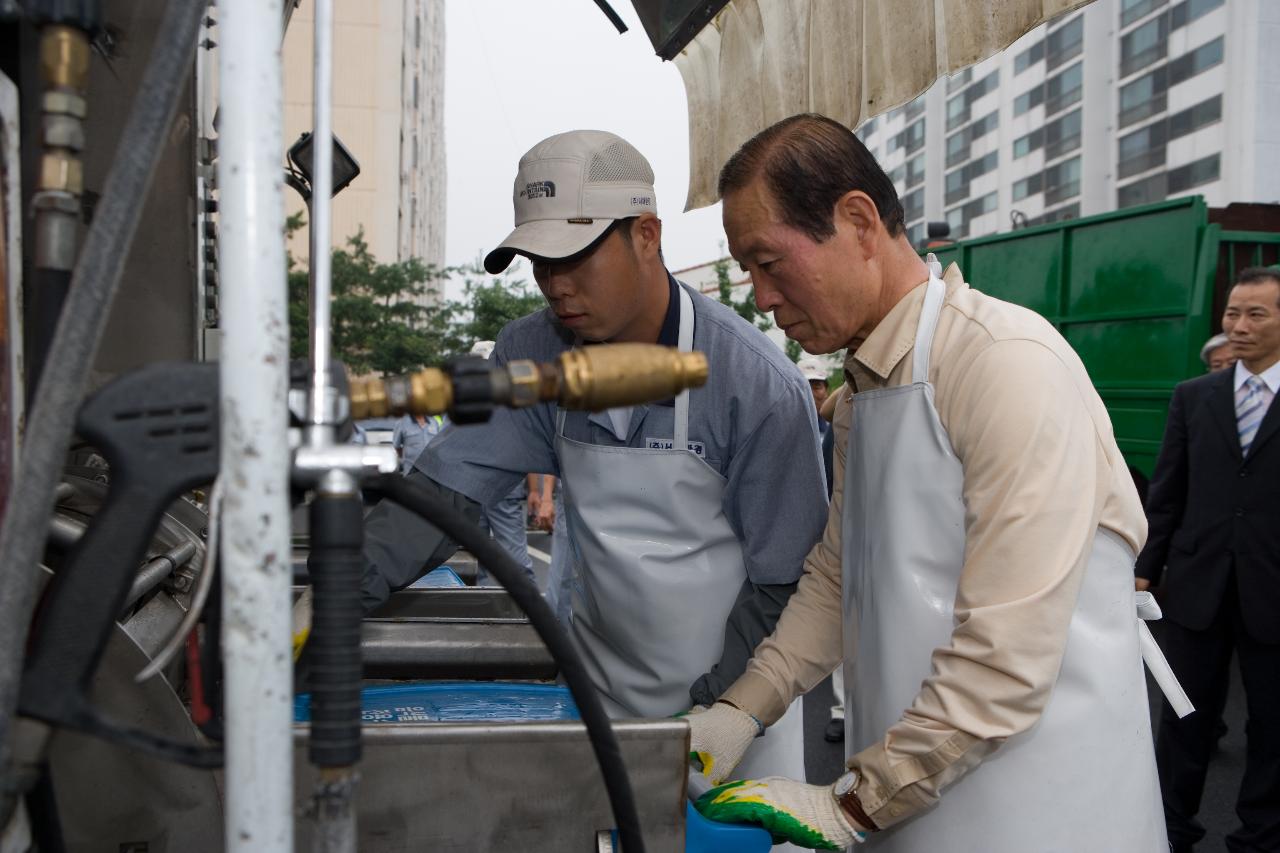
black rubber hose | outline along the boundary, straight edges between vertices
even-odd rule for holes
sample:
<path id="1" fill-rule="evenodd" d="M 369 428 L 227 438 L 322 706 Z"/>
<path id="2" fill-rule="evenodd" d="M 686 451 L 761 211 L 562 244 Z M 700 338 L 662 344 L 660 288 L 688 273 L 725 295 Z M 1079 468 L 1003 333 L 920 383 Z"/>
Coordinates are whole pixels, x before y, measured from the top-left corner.
<path id="1" fill-rule="evenodd" d="M 5 826 L 15 804 L 10 783 L 11 734 L 38 576 L 37 567 L 47 536 L 48 520 L 54 506 L 54 488 L 62 470 L 75 419 L 120 280 L 122 269 L 139 221 L 155 166 L 161 155 L 179 99 L 185 92 L 206 0 L 169 0 L 156 34 L 153 51 L 133 102 L 96 212 L 79 257 L 38 388 L 28 415 L 18 473 L 12 493 L 23 498 L 9 503 L 0 531 L 0 656 L 0 826 Z"/>
<path id="2" fill-rule="evenodd" d="M 28 330 L 30 338 L 26 377 L 28 389 L 27 401 L 31 402 L 34 398 L 62 308 L 70 288 L 71 271 L 45 268 L 37 268 L 33 274 L 33 285 L 28 291 L 33 304 L 31 324 Z"/>
<path id="3" fill-rule="evenodd" d="M 644 847 L 636 804 L 619 746 L 608 718 L 578 654 L 534 584 L 515 561 L 483 531 L 437 495 L 404 477 L 397 475 L 382 475 L 366 485 L 438 527 L 462 547 L 474 554 L 528 616 L 533 626 L 557 663 L 577 706 L 599 764 L 625 853 L 643 853 Z"/>
<path id="4" fill-rule="evenodd" d="M 359 590 L 365 566 L 362 554 L 363 528 L 363 507 L 358 495 L 345 496 L 317 495 L 310 507 L 311 549 L 307 560 L 313 591 L 312 627 L 307 644 L 311 701 L 310 759 L 319 768 L 340 768 L 355 765 L 361 757 L 361 696 L 362 678 L 361 635 L 363 612 Z"/>

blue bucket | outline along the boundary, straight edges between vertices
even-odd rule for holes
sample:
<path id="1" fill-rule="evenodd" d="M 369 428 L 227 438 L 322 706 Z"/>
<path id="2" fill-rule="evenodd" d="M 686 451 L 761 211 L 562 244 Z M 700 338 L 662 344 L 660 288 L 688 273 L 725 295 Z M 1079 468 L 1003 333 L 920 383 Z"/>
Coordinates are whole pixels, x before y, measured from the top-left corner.
<path id="1" fill-rule="evenodd" d="M 440 566 L 425 575 L 410 585 L 411 589 L 436 588 L 445 588 L 464 587 L 466 583 L 448 566 Z"/>
<path id="2" fill-rule="evenodd" d="M 769 832 L 758 826 L 722 823 L 710 820 L 697 811 L 691 802 L 686 802 L 686 832 L 685 853 L 768 853 L 773 845 L 772 837 Z"/>

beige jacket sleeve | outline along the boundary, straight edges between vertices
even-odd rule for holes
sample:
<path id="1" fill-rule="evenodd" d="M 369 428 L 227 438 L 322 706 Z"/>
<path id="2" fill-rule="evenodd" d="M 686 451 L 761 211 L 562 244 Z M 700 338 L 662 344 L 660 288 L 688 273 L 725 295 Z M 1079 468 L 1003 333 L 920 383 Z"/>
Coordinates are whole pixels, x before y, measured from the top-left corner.
<path id="1" fill-rule="evenodd" d="M 1057 354 L 1041 343 L 1018 339 L 993 342 L 937 393 L 939 414 L 964 469 L 966 550 L 955 601 L 955 627 L 949 644 L 933 652 L 931 672 L 912 703 L 880 740 L 848 760 L 865 778 L 858 791 L 866 812 L 883 829 L 935 803 L 943 790 L 1008 738 L 1033 726 L 1046 705 L 1060 666 L 1069 624 L 1110 482 L 1105 451 L 1076 380 Z M 776 720 L 791 698 L 823 678 L 839 659 L 841 479 L 837 479 L 825 538 L 806 561 L 806 571 L 773 636 L 759 646 L 756 658 L 725 698 L 766 721 Z M 844 468 L 843 435 L 849 426 L 850 410 L 846 401 L 837 412 L 838 471 Z M 851 684 L 852 692 L 877 689 L 874 684 Z"/>

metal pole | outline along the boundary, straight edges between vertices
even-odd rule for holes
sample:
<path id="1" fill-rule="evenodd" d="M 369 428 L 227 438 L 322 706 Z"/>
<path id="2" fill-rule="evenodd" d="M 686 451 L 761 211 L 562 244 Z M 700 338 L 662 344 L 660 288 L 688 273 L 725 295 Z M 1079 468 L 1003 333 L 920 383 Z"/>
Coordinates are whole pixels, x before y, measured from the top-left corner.
<path id="1" fill-rule="evenodd" d="M 291 667 L 289 452 L 286 438 L 288 375 L 285 245 L 283 238 L 281 21 L 281 0 L 223 0 L 219 3 L 221 131 L 217 164 L 219 193 L 219 268 L 221 272 L 223 340 L 220 363 L 223 506 L 222 553 L 224 608 L 222 645 L 226 671 L 226 849 L 235 853 L 293 853 Z"/>
<path id="2" fill-rule="evenodd" d="M 309 424 L 314 425 L 332 425 L 336 420 L 330 400 L 329 381 L 331 334 L 331 256 L 332 154 L 332 41 L 333 21 L 332 0 L 315 0 L 314 46 L 312 167 L 310 208 L 311 218 L 310 275 L 311 335 L 311 385 L 309 399 Z"/>

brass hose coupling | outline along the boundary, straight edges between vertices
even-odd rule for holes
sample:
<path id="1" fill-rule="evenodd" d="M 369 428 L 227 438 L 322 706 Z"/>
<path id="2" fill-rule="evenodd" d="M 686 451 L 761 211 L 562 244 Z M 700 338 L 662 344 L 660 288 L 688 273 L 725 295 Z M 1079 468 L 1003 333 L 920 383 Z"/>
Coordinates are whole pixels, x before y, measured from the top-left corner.
<path id="1" fill-rule="evenodd" d="M 426 415 L 449 413 L 458 422 L 485 420 L 493 406 L 521 408 L 552 400 L 567 409 L 594 411 L 669 399 L 683 390 L 704 385 L 709 371 L 704 354 L 648 344 L 598 344 L 563 353 L 554 364 L 520 360 L 498 366 L 481 359 L 460 359 L 445 370 L 431 368 L 403 376 L 350 381 L 351 416 L 356 420 L 408 413 Z"/>

